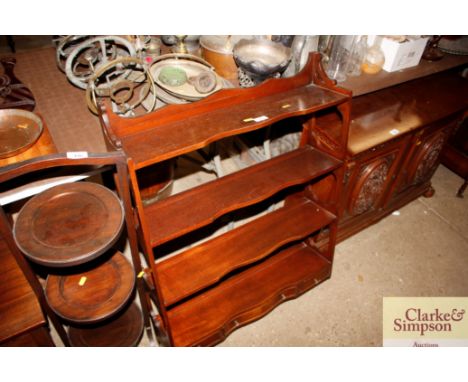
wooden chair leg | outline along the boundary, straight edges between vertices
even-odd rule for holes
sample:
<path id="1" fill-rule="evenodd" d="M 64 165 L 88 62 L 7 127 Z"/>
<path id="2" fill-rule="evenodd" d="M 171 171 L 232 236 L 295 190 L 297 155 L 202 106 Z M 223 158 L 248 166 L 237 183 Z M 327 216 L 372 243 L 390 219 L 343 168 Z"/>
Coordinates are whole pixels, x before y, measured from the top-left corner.
<path id="1" fill-rule="evenodd" d="M 457 193 L 457 197 L 462 198 L 464 197 L 464 192 L 466 189 L 468 185 L 468 179 L 466 179 L 460 188 Z"/>

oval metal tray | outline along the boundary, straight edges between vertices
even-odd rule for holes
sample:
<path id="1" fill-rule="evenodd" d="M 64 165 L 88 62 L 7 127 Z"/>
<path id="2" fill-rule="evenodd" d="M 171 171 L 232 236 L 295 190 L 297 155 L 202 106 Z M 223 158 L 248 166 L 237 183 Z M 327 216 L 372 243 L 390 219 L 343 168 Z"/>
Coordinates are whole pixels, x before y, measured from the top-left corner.
<path id="1" fill-rule="evenodd" d="M 211 71 L 212 69 L 200 63 L 194 61 L 183 59 L 167 59 L 154 63 L 150 70 L 154 80 L 158 86 L 174 96 L 190 101 L 196 101 L 210 95 L 223 88 L 223 84 L 219 76 L 215 73 L 217 82 L 213 90 L 207 93 L 199 93 L 189 81 L 180 86 L 172 86 L 165 84 L 159 79 L 159 75 L 162 69 L 168 67 L 173 67 L 183 69 L 189 78 L 194 77 L 206 71 Z"/>

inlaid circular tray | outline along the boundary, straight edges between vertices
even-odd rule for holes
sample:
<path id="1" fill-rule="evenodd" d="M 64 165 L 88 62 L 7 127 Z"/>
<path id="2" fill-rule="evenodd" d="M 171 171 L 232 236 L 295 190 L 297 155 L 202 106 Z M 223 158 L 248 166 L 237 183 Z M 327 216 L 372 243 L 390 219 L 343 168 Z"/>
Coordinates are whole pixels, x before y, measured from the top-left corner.
<path id="1" fill-rule="evenodd" d="M 34 144 L 39 138 L 43 131 L 43 124 L 39 116 L 31 112 L 17 109 L 4 109 L 0 111 L 0 158 L 5 158 L 14 156 L 26 150 Z"/>
<path id="2" fill-rule="evenodd" d="M 122 204 L 116 195 L 108 189 L 96 183 L 84 182 L 78 182 L 53 187 L 35 196 L 25 204 L 19 213 L 14 226 L 14 237 L 20 249 L 33 261 L 42 265 L 54 267 L 72 266 L 82 264 L 101 255 L 116 241 L 123 227 L 124 216 Z"/>
<path id="3" fill-rule="evenodd" d="M 134 302 L 123 313 L 108 323 L 93 327 L 77 327 L 71 326 L 68 333 L 71 345 L 77 347 L 127 347 L 136 346 L 140 341 L 143 331 L 144 326 L 142 313 Z"/>
<path id="4" fill-rule="evenodd" d="M 135 278 L 132 266 L 129 262 L 118 250 L 112 257 L 101 265 L 83 273 L 68 275 L 49 275 L 46 282 L 45 293 L 49 305 L 57 315 L 69 321 L 77 323 L 95 323 L 103 320 L 118 312 L 128 300 L 132 293 L 135 282 Z"/>

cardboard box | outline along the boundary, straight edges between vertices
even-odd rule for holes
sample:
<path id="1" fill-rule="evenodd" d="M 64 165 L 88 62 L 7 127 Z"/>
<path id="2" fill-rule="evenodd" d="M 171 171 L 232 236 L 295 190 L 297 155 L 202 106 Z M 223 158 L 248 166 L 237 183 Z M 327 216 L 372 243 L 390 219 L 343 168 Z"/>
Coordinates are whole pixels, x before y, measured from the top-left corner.
<path id="1" fill-rule="evenodd" d="M 383 69 L 388 72 L 392 72 L 418 65 L 427 43 L 428 39 L 427 37 L 423 38 L 419 37 L 420 38 L 408 38 L 408 40 L 400 43 L 394 40 L 387 38 L 383 38 L 380 45 L 385 57 L 385 61 Z"/>

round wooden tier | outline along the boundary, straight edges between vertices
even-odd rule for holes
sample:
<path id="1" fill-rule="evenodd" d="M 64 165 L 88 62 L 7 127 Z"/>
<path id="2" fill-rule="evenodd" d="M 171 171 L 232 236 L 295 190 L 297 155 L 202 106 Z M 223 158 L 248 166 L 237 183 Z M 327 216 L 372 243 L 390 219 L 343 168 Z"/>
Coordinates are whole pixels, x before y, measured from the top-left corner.
<path id="1" fill-rule="evenodd" d="M 14 236 L 19 247 L 25 255 L 33 261 L 42 265 L 53 267 L 63 267 L 79 265 L 96 258 L 107 250 L 117 239 L 123 227 L 124 216 L 122 204 L 118 198 L 113 192 L 99 184 L 87 182 L 79 182 L 56 186 L 37 195 L 27 202 L 20 211 L 14 227 Z"/>
<path id="2" fill-rule="evenodd" d="M 116 313 L 122 308 L 131 296 L 135 282 L 135 277 L 133 269 L 130 263 L 118 250 L 109 260 L 87 272 L 69 275 L 48 275 L 46 284 L 45 293 L 49 305 L 57 315 L 71 322 L 78 323 L 94 323 L 102 321 Z"/>
<path id="3" fill-rule="evenodd" d="M 136 346 L 140 341 L 143 331 L 144 326 L 142 313 L 134 302 L 121 314 L 107 323 L 98 326 L 90 327 L 78 327 L 70 326 L 68 333 L 71 345 L 77 347 L 125 347 Z"/>

